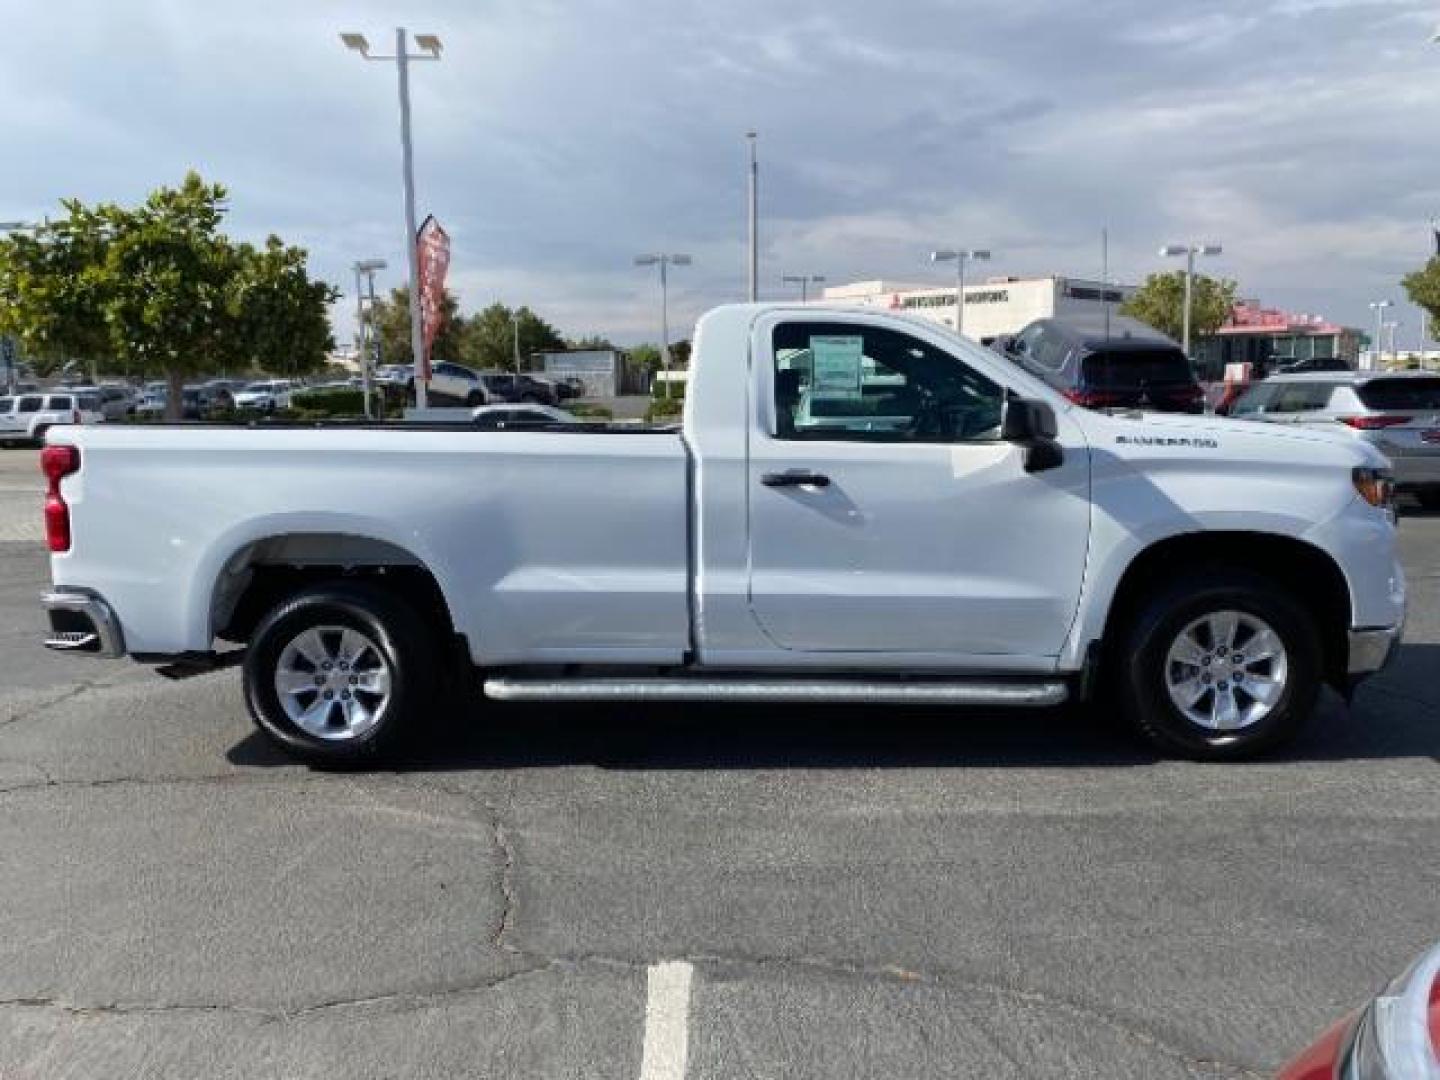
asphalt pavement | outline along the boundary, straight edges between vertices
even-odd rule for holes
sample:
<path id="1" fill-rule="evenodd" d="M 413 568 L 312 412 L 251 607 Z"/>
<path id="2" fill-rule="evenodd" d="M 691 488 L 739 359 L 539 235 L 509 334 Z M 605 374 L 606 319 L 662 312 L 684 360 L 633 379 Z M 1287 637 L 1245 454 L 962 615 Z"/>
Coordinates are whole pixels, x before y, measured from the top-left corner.
<path id="1" fill-rule="evenodd" d="M 1410 513 L 1400 529 L 1414 600 L 1403 654 L 1347 707 L 1331 694 L 1298 746 L 1265 762 L 1210 766 L 1157 760 L 1102 717 L 1072 709 L 1002 713 L 947 710 L 477 706 L 451 720 L 401 771 L 359 775 L 313 773 L 288 762 L 253 735 L 233 670 L 171 683 L 136 665 L 46 654 L 36 596 L 45 583 L 34 451 L 0 451 L 0 1077 L 526 1077 L 917 1077 L 1224 1077 L 1265 1075 L 1440 937 L 1440 602 L 1440 517 Z"/>

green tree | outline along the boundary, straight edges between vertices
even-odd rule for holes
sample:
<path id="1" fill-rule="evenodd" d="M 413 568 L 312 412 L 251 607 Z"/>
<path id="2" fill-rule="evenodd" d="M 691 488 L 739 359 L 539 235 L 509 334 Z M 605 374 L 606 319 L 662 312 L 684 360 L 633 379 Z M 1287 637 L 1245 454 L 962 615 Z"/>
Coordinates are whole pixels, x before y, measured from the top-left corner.
<path id="1" fill-rule="evenodd" d="M 1402 279 L 1402 283 L 1412 303 L 1420 307 L 1428 313 L 1431 330 L 1430 335 L 1433 341 L 1437 321 L 1440 321 L 1440 254 L 1428 260 L 1424 267 L 1408 274 Z"/>
<path id="2" fill-rule="evenodd" d="M 598 334 L 591 334 L 576 338 L 566 338 L 565 347 L 571 350 L 613 350 L 617 347 L 607 338 Z"/>
<path id="3" fill-rule="evenodd" d="M 1120 313 L 1135 318 L 1177 340 L 1183 337 L 1184 271 L 1151 274 L 1144 283 L 1120 308 Z M 1191 328 L 1192 341 L 1211 335 L 1222 325 L 1234 307 L 1237 285 L 1233 280 L 1213 278 L 1197 273 L 1192 280 Z"/>
<path id="4" fill-rule="evenodd" d="M 412 364 L 413 360 L 408 287 L 392 289 L 389 299 L 377 299 L 373 311 L 366 314 L 378 331 L 381 348 L 382 362 L 388 364 Z M 446 289 L 442 301 L 442 324 L 434 340 L 431 350 L 431 362 L 458 362 L 461 358 L 460 344 L 465 324 L 459 313 L 459 304 L 453 293 Z"/>
<path id="5" fill-rule="evenodd" d="M 270 237 L 263 251 L 233 242 L 218 229 L 226 211 L 226 191 L 191 172 L 179 188 L 158 188 L 137 208 L 106 204 L 88 207 L 75 200 L 61 203 L 67 214 L 29 236 L 17 235 L 0 242 L 0 329 L 15 333 L 33 354 L 111 355 L 120 369 L 135 373 L 164 372 L 170 387 L 168 415 L 178 417 L 185 378 L 219 369 L 245 369 L 257 363 L 296 373 L 321 367 L 330 341 L 325 309 L 336 294 L 327 284 L 309 281 L 304 252 Z"/>
<path id="6" fill-rule="evenodd" d="M 467 320 L 461 335 L 461 362 L 478 369 L 514 370 L 515 364 L 516 338 L 518 330 L 518 345 L 522 368 L 532 353 L 543 350 L 564 349 L 565 343 L 554 327 L 525 306 L 513 310 L 500 303 L 494 303 Z"/>
<path id="7" fill-rule="evenodd" d="M 662 367 L 662 357 L 658 347 L 650 344 L 642 344 L 630 348 L 627 353 L 630 364 L 647 376 Z"/>
<path id="8" fill-rule="evenodd" d="M 231 298 L 232 313 L 237 317 L 238 331 L 235 350 L 243 360 L 270 373 L 290 375 L 310 373 L 325 369 L 334 342 L 327 312 L 328 306 L 339 294 L 328 284 L 310 279 L 306 267 L 307 251 L 286 245 L 272 234 L 261 250 L 244 243 L 238 248 L 239 267 Z"/>

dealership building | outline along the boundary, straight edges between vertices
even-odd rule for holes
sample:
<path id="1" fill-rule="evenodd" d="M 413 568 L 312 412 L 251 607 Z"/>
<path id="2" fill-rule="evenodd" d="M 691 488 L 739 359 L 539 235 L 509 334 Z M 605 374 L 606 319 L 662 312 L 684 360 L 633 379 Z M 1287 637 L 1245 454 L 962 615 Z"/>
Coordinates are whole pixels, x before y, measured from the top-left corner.
<path id="1" fill-rule="evenodd" d="M 1003 334 L 1014 334 L 1036 319 L 1054 317 L 1102 319 L 1107 305 L 1112 311 L 1135 292 L 1135 287 L 1087 279 L 1052 276 L 1027 278 L 990 277 L 982 283 L 965 285 L 963 330 L 966 336 L 986 343 Z M 883 307 L 930 319 L 954 329 L 956 325 L 956 288 L 929 286 L 873 280 L 825 288 L 822 302 Z"/>
<path id="2" fill-rule="evenodd" d="M 1309 362 L 1339 361 L 1352 368 L 1357 367 L 1363 335 L 1359 329 L 1333 323 L 1319 316 L 1263 307 L 1257 300 L 1240 300 L 1215 334 L 1196 343 L 1194 357 L 1201 379 L 1216 380 L 1222 378 L 1227 364 L 1250 364 L 1258 378 L 1279 368 L 1304 367 Z"/>

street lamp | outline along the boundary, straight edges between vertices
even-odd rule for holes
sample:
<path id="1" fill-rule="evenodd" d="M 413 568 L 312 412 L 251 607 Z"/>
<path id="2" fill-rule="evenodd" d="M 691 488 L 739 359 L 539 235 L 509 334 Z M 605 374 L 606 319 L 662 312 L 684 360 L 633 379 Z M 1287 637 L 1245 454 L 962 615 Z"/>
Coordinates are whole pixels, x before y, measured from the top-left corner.
<path id="1" fill-rule="evenodd" d="M 1170 257 L 1185 255 L 1186 261 L 1182 323 L 1182 348 L 1186 358 L 1190 356 L 1191 321 L 1192 301 L 1192 283 L 1194 272 L 1194 260 L 1196 255 L 1213 256 L 1222 253 L 1222 247 L 1219 243 L 1179 244 L 1164 245 L 1159 252 L 1161 256 Z"/>
<path id="2" fill-rule="evenodd" d="M 693 260 L 690 255 L 674 253 L 647 253 L 635 256 L 634 261 L 635 266 L 645 266 L 658 265 L 661 291 L 661 310 L 662 362 L 665 373 L 666 391 L 665 395 L 667 399 L 671 396 L 669 374 L 671 361 L 668 338 L 668 298 L 667 267 L 672 266 L 690 266 Z"/>
<path id="3" fill-rule="evenodd" d="M 822 275 L 781 275 L 782 284 L 799 284 L 802 302 L 806 302 L 808 298 L 808 285 L 813 284 L 822 284 L 826 282 L 826 277 Z"/>
<path id="4" fill-rule="evenodd" d="M 374 311 L 374 275 L 377 270 L 386 269 L 387 263 L 380 258 L 355 262 L 354 269 L 356 283 L 357 331 L 359 358 L 363 387 L 364 408 L 367 419 L 372 417 L 372 367 L 370 350 L 368 342 L 372 338 L 379 340 L 373 328 L 368 326 L 365 316 L 366 293 L 362 286 L 362 278 L 368 279 L 369 287 L 368 291 L 372 316 Z"/>
<path id="5" fill-rule="evenodd" d="M 437 36 L 430 34 L 415 34 L 415 43 L 422 51 L 418 53 L 408 52 L 405 28 L 396 28 L 396 52 L 392 55 L 371 54 L 367 39 L 360 33 L 346 32 L 339 36 L 346 47 L 359 53 L 365 60 L 393 62 L 397 65 L 401 119 L 402 162 L 406 224 L 406 249 L 408 257 L 412 355 L 415 367 L 416 406 L 426 408 L 428 395 L 428 374 L 422 358 L 424 347 L 419 289 L 419 274 L 411 133 L 408 66 L 412 60 L 440 60 L 441 42 Z"/>
<path id="6" fill-rule="evenodd" d="M 963 333 L 963 312 L 965 264 L 967 260 L 989 261 L 992 253 L 987 249 L 948 249 L 932 251 L 929 258 L 932 263 L 955 261 L 957 270 L 956 287 L 956 326 L 957 334 Z"/>
<path id="7" fill-rule="evenodd" d="M 1384 312 L 1388 308 L 1394 305 L 1392 300 L 1378 300 L 1370 302 L 1369 306 L 1375 313 L 1376 332 L 1372 352 L 1372 369 L 1379 369 L 1381 365 L 1381 354 L 1383 338 Z"/>
<path id="8" fill-rule="evenodd" d="M 511 311 L 511 317 L 513 336 L 513 360 L 515 371 L 518 375 L 521 371 L 521 359 L 519 339 L 520 323 L 519 308 Z"/>
<path id="9" fill-rule="evenodd" d="M 748 195 L 748 300 L 753 303 L 758 301 L 758 169 L 756 139 L 758 134 L 754 130 L 746 132 L 749 152 Z"/>

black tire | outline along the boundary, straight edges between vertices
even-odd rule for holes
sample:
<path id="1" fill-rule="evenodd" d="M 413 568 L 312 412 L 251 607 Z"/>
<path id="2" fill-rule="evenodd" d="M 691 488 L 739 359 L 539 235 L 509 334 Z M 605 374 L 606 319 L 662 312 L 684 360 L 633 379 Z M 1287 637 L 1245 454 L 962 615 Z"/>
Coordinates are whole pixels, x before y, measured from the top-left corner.
<path id="1" fill-rule="evenodd" d="M 466 407 L 478 407 L 486 404 L 484 395 L 478 391 L 471 391 L 467 396 L 465 400 Z"/>
<path id="2" fill-rule="evenodd" d="M 1414 496 L 1422 508 L 1432 511 L 1440 510 L 1440 488 L 1431 488 L 1415 490 Z"/>
<path id="3" fill-rule="evenodd" d="M 51 425 L 40 425 L 35 428 L 32 437 L 34 445 L 42 448 L 45 444 L 46 435 Z"/>
<path id="4" fill-rule="evenodd" d="M 248 710 L 261 732 L 288 754 L 312 766 L 331 769 L 375 767 L 385 762 L 422 728 L 438 695 L 433 632 L 413 609 L 389 591 L 363 583 L 337 581 L 312 587 L 282 602 L 260 621 L 250 640 L 243 668 L 244 691 Z M 354 629 L 369 639 L 390 669 L 390 690 L 369 731 L 344 739 L 324 739 L 307 731 L 293 721 L 282 704 L 274 681 L 286 647 L 306 630 L 324 626 Z"/>
<path id="5" fill-rule="evenodd" d="M 544 404 L 541 398 L 537 395 L 533 393 L 524 393 L 519 400 L 523 403 L 535 405 Z"/>
<path id="6" fill-rule="evenodd" d="M 1166 754 L 1200 760 L 1234 760 L 1253 756 L 1283 744 L 1295 736 L 1313 712 L 1322 680 L 1322 648 L 1313 617 L 1292 595 L 1258 574 L 1217 567 L 1195 569 L 1147 598 L 1119 640 L 1122 650 L 1116 668 L 1120 706 L 1131 725 L 1145 738 Z M 1242 728 L 1218 731 L 1194 722 L 1172 700 L 1166 684 L 1167 656 L 1171 646 L 1186 628 L 1206 614 L 1228 610 L 1255 617 L 1269 625 L 1285 648 L 1287 670 L 1283 689 L 1268 713 Z"/>

